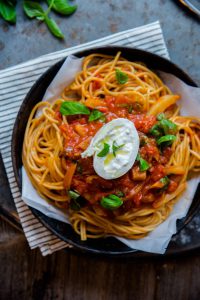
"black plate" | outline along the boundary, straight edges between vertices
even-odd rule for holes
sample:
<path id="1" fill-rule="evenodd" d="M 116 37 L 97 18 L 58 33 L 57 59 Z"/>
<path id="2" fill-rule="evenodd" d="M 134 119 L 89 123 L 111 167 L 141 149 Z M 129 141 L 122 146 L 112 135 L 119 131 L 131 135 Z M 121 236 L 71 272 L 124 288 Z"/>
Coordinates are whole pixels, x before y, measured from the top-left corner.
<path id="1" fill-rule="evenodd" d="M 64 61 L 64 58 L 50 68 L 38 79 L 29 92 L 23 102 L 18 113 L 14 127 L 12 139 L 12 159 L 15 176 L 19 187 L 21 191 L 21 172 L 22 162 L 21 157 L 24 134 L 27 122 L 31 111 L 37 102 L 41 101 L 47 88 L 61 67 Z M 86 241 L 80 241 L 80 237 L 74 232 L 71 226 L 62 222 L 49 218 L 37 210 L 30 207 L 34 215 L 49 229 L 56 235 L 65 241 L 84 251 L 101 254 L 112 255 L 138 255 L 139 251 L 135 251 L 117 240 L 113 238 L 89 239 Z M 141 50 L 127 47 L 107 46 L 83 51 L 75 54 L 78 57 L 83 57 L 96 52 L 111 55 L 115 55 L 118 51 L 122 51 L 122 56 L 131 61 L 140 61 L 145 63 L 149 69 L 159 70 L 174 74 L 186 83 L 192 86 L 197 86 L 195 82 L 182 70 L 177 66 L 171 62 L 157 55 Z M 194 217 L 200 206 L 200 200 L 198 196 L 195 196 L 187 216 L 177 222 L 177 231 L 179 231 Z M 199 187 L 198 189 L 198 195 L 199 193 Z"/>

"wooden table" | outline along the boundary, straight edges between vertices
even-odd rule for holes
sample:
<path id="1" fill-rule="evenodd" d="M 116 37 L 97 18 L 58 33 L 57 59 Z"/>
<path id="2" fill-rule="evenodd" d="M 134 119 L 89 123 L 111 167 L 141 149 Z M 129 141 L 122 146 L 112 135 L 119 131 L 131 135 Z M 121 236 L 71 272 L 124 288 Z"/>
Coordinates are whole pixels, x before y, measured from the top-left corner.
<path id="1" fill-rule="evenodd" d="M 134 259 L 115 259 L 87 256 L 63 250 L 43 258 L 38 250 L 30 251 L 23 234 L 13 229 L 6 223 L 1 220 L 0 228 L 0 300 L 26 300 L 30 299 L 39 300 L 61 299 L 78 300 L 84 299 L 101 300 L 131 299 L 142 300 L 170 300 L 174 299 L 179 300 L 196 300 L 200 299 L 200 253 L 189 253 L 185 256 L 166 258 L 138 260 Z"/>
<path id="2" fill-rule="evenodd" d="M 42 257 L 38 250 L 30 250 L 23 233 L 13 227 L 7 222 L 0 219 L 0 300 L 27 300 L 31 299 L 40 300 L 68 299 L 78 300 L 85 299 L 100 300 L 112 299 L 173 300 L 200 300 L 200 256 L 199 251 L 187 253 L 183 256 L 139 259 L 130 258 L 124 259 L 116 259 L 97 257 L 76 253 L 71 250 L 60 251 L 50 256 Z M 200 33 L 199 20 L 177 5 L 178 1 L 148 0 L 135 1 L 129 0 L 115 0 L 101 1 L 77 0 L 79 7 L 75 15 L 67 20 L 57 17 L 67 38 L 64 42 L 60 42 L 50 36 L 43 25 L 38 26 L 37 22 L 31 22 L 24 17 L 18 5 L 19 16 L 17 26 L 10 27 L 0 19 L 0 68 L 5 68 L 10 66 L 46 53 L 85 42 L 116 32 L 128 29 L 160 19 L 170 56 L 174 62 L 190 73 L 197 83 L 200 83 Z M 2 209 L 4 202 L 12 201 L 1 163 L 0 181 L 2 189 L 0 191 L 0 202 Z M 10 209 L 13 214 L 13 219 L 17 220 L 13 204 L 10 202 Z"/>

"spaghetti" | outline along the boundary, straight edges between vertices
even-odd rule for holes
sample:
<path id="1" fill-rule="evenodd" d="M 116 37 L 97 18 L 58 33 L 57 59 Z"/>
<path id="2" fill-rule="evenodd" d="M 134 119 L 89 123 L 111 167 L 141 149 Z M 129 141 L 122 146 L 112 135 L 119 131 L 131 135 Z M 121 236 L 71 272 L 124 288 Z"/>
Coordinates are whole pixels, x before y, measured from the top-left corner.
<path id="1" fill-rule="evenodd" d="M 132 239 L 140 239 L 153 230 L 168 217 L 175 204 L 186 187 L 186 181 L 191 174 L 200 171 L 200 120 L 195 117 L 185 117 L 179 115 L 179 108 L 176 103 L 180 96 L 173 95 L 157 75 L 140 62 L 132 62 L 120 57 L 120 52 L 115 57 L 99 54 L 93 54 L 84 58 L 82 71 L 76 75 L 74 82 L 65 88 L 60 98 L 52 104 L 45 102 L 39 102 L 31 112 L 26 129 L 23 147 L 23 164 L 33 185 L 41 196 L 54 205 L 68 211 L 71 224 L 83 241 L 89 238 L 99 238 L 109 234 Z M 92 158 L 81 158 L 81 153 L 85 151 L 89 145 L 92 138 L 103 125 L 117 118 L 126 118 L 133 122 L 139 134 L 140 142 L 138 157 L 130 171 L 118 179 L 106 180 L 97 175 L 94 170 Z M 84 113 L 71 113 L 64 116 L 61 109 L 63 103 L 79 103 L 85 107 Z M 121 199 L 122 206 L 109 210 L 102 205 L 102 199 L 112 199 L 111 195 Z M 38 109 L 42 112 L 40 116 L 35 116 Z M 94 118 L 90 121 L 91 111 Z"/>

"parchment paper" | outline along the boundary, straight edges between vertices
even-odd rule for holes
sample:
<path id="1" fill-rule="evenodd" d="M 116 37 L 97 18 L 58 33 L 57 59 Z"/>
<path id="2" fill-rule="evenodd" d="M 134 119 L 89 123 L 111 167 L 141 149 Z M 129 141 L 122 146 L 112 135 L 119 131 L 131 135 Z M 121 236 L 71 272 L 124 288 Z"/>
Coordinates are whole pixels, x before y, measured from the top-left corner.
<path id="1" fill-rule="evenodd" d="M 116 237 L 119 240 L 131 248 L 148 252 L 164 254 L 164 253 L 173 234 L 176 233 L 176 221 L 186 216 L 194 196 L 200 177 L 199 176 L 190 180 L 186 190 L 174 208 L 167 220 L 160 225 L 146 237 L 139 240 L 132 240 Z M 168 87 L 175 93 L 181 96 L 180 105 L 181 103 L 181 114 L 200 117 L 200 88 L 195 88 L 187 85 L 173 75 L 162 72 L 160 72 L 160 76 Z M 82 59 L 77 58 L 74 56 L 68 56 L 61 68 L 48 88 L 42 100 L 52 102 L 59 97 L 62 90 L 73 81 L 75 76 L 81 69 L 82 63 Z M 28 177 L 24 168 L 22 168 L 22 198 L 26 204 L 40 211 L 47 216 L 64 222 L 69 223 L 67 214 L 51 205 L 41 198 L 33 187 Z"/>

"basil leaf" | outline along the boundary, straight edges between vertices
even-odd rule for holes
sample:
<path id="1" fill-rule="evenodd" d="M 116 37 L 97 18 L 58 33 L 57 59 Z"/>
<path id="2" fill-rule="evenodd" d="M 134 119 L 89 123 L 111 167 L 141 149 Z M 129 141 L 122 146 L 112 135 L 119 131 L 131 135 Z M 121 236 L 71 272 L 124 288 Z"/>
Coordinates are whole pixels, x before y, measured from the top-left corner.
<path id="1" fill-rule="evenodd" d="M 165 119 L 165 114 L 163 113 L 159 113 L 161 114 L 157 115 L 157 120 L 160 121 L 163 119 Z"/>
<path id="2" fill-rule="evenodd" d="M 116 158 L 116 152 L 124 146 L 126 144 L 122 144 L 118 146 L 115 145 L 115 141 L 114 140 L 112 147 L 113 154 Z"/>
<path id="3" fill-rule="evenodd" d="M 94 109 L 91 113 L 89 117 L 89 122 L 100 119 L 103 115 L 104 117 L 104 114 L 98 110 L 96 109 Z"/>
<path id="4" fill-rule="evenodd" d="M 45 19 L 44 20 L 51 33 L 58 38 L 63 39 L 64 37 L 63 33 L 62 32 L 56 22 L 52 19 L 45 15 Z"/>
<path id="5" fill-rule="evenodd" d="M 103 157 L 107 155 L 109 151 L 110 147 L 110 145 L 106 143 L 104 143 L 104 148 L 96 155 L 99 157 Z"/>
<path id="6" fill-rule="evenodd" d="M 115 73 L 116 77 L 116 81 L 117 80 L 119 84 L 125 84 L 128 80 L 128 75 L 120 70 L 118 69 L 116 69 L 116 75 Z"/>
<path id="7" fill-rule="evenodd" d="M 0 3 L 0 15 L 4 20 L 9 22 L 12 23 L 16 23 L 16 11 L 14 5 L 13 5 L 9 3 L 5 3 L 5 1 L 1 0 Z"/>
<path id="8" fill-rule="evenodd" d="M 60 113 L 63 115 L 69 115 L 84 114 L 88 115 L 90 114 L 90 110 L 83 104 L 79 102 L 75 101 L 66 101 L 62 103 L 60 109 Z"/>
<path id="9" fill-rule="evenodd" d="M 150 167 L 150 166 L 146 160 L 144 159 L 138 154 L 136 158 L 137 161 L 139 161 L 139 167 L 141 172 L 148 170 Z"/>
<path id="10" fill-rule="evenodd" d="M 69 190 L 68 193 L 70 197 L 70 208 L 73 210 L 78 211 L 82 208 L 81 207 L 85 206 L 86 202 L 86 200 L 78 193 L 72 190 Z"/>
<path id="11" fill-rule="evenodd" d="M 165 190 L 168 186 L 170 182 L 169 178 L 166 176 L 162 178 L 161 177 L 160 181 L 163 185 L 162 189 Z"/>
<path id="12" fill-rule="evenodd" d="M 175 134 L 177 131 L 177 125 L 171 121 L 167 119 L 161 119 L 161 120 L 150 129 L 149 133 L 153 135 L 155 137 L 160 137 L 167 134 Z M 162 116 L 160 117 L 162 118 Z"/>
<path id="13" fill-rule="evenodd" d="M 162 131 L 159 125 L 159 123 L 155 124 L 149 131 L 149 133 L 153 135 L 155 137 L 159 137 L 163 135 Z"/>
<path id="14" fill-rule="evenodd" d="M 148 170 L 150 166 L 149 165 L 147 161 L 142 158 L 140 158 L 140 171 L 142 172 Z"/>
<path id="15" fill-rule="evenodd" d="M 68 193 L 71 199 L 78 199 L 76 198 L 81 197 L 79 196 L 81 195 L 76 192 L 72 190 L 69 190 Z"/>
<path id="16" fill-rule="evenodd" d="M 70 15 L 76 11 L 77 7 L 77 5 L 72 5 L 74 6 L 69 5 L 68 1 L 66 0 L 54 0 L 52 7 L 53 10 L 63 15 Z M 47 0 L 47 2 L 50 6 L 51 3 L 51 0 Z"/>
<path id="17" fill-rule="evenodd" d="M 176 140 L 176 136 L 174 135 L 166 135 L 161 137 L 157 140 L 157 144 L 160 145 L 164 143 L 165 146 L 169 146 L 170 145 Z"/>
<path id="18" fill-rule="evenodd" d="M 108 196 L 102 198 L 100 202 L 101 206 L 107 209 L 112 210 L 119 208 L 123 203 L 122 199 L 118 197 L 115 195 L 112 194 Z"/>
<path id="19" fill-rule="evenodd" d="M 160 122 L 160 128 L 161 126 L 163 130 L 165 135 L 168 134 L 175 134 L 177 131 L 177 125 L 171 121 L 166 119 L 162 119 Z"/>
<path id="20" fill-rule="evenodd" d="M 39 18 L 40 20 L 44 20 L 44 17 L 45 13 L 43 9 L 40 4 L 32 1 L 24 1 L 23 6 L 24 11 L 29 18 Z"/>

